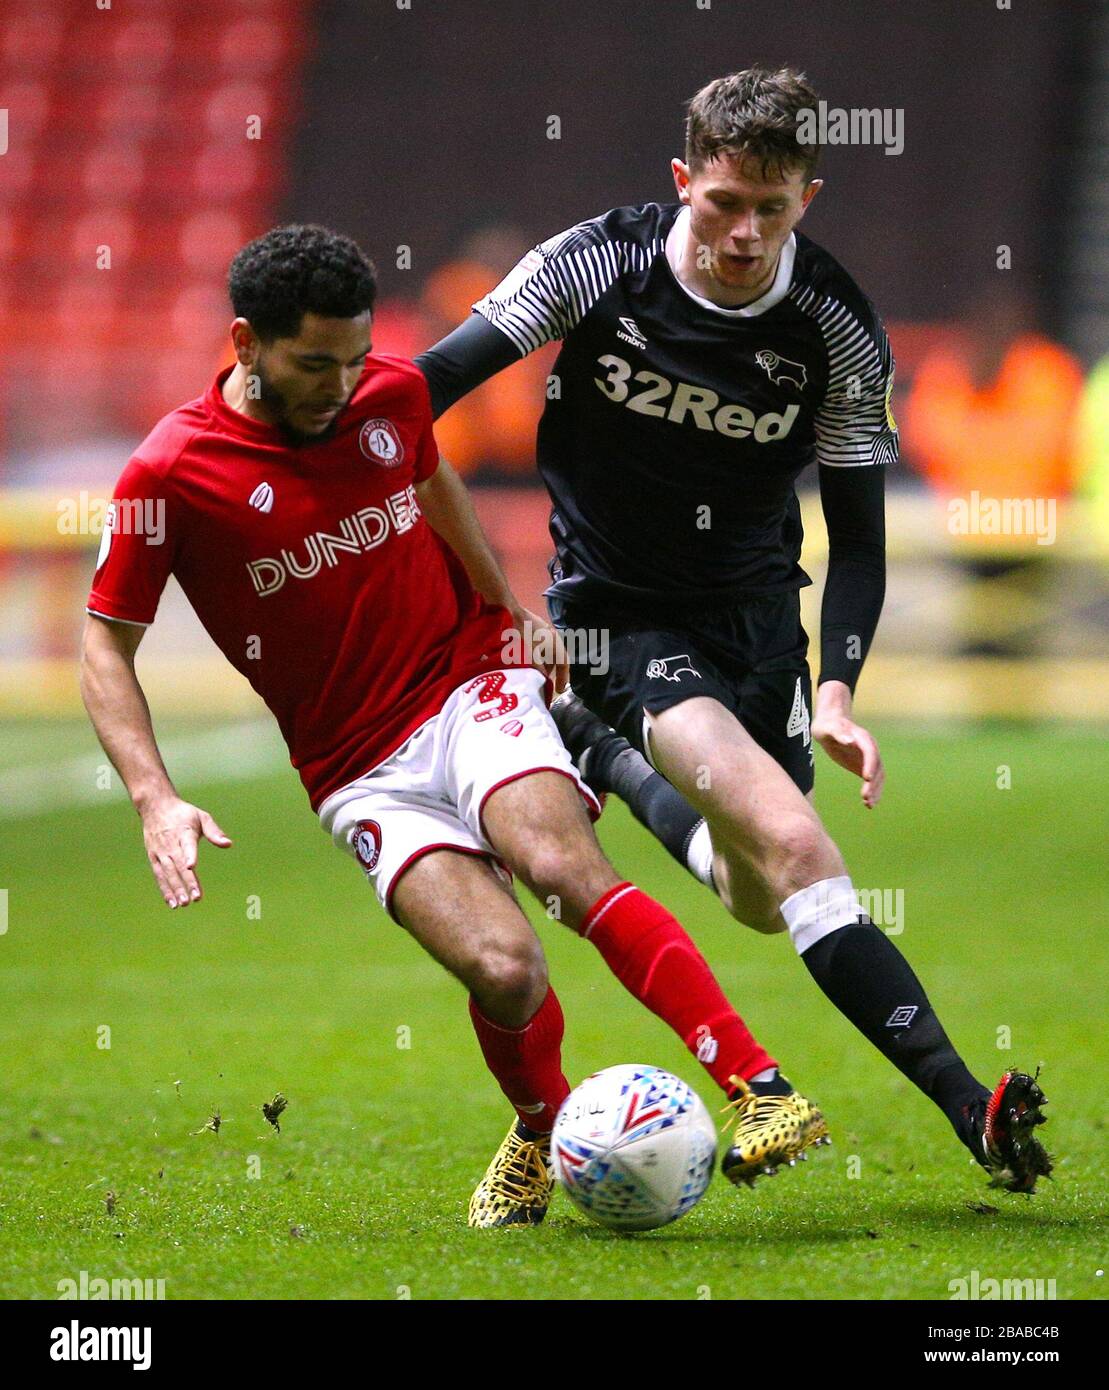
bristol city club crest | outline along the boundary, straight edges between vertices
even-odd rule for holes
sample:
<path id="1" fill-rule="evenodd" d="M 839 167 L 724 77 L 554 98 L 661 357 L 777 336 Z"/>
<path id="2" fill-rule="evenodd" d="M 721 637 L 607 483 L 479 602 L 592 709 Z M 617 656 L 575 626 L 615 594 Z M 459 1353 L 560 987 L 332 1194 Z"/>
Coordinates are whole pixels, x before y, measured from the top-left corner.
<path id="1" fill-rule="evenodd" d="M 373 462 L 387 468 L 397 467 L 403 462 L 405 453 L 399 433 L 390 420 L 379 418 L 364 422 L 359 433 L 359 447 L 364 456 Z"/>
<path id="2" fill-rule="evenodd" d="M 382 837 L 380 825 L 372 820 L 357 821 L 352 837 L 352 846 L 359 862 L 367 873 L 372 873 L 376 867 L 380 856 Z"/>

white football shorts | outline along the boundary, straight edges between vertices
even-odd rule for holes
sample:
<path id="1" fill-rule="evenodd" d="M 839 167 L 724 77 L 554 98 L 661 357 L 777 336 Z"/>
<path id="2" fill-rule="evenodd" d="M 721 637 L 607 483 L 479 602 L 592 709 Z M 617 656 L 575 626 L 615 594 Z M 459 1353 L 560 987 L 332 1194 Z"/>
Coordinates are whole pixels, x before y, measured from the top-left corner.
<path id="1" fill-rule="evenodd" d="M 372 883 L 383 906 L 393 915 L 392 894 L 403 873 L 425 853 L 444 848 L 484 856 L 506 873 L 485 833 L 481 814 L 490 795 L 505 784 L 541 770 L 553 770 L 569 777 L 578 789 L 593 820 L 601 813 L 597 798 L 581 779 L 547 709 L 545 675 L 533 668 L 510 668 L 483 674 L 452 691 L 439 713 L 420 727 L 398 750 L 373 770 L 329 795 L 318 809 L 321 823 L 336 845 L 356 858 Z"/>

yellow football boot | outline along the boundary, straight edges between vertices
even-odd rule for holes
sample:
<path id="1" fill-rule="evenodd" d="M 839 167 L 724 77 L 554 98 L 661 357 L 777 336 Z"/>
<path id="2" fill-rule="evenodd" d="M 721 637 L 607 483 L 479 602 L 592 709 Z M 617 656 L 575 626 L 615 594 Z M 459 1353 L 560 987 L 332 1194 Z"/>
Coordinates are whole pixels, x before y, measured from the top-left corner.
<path id="1" fill-rule="evenodd" d="M 758 1095 L 738 1076 L 728 1078 L 738 1092 L 724 1109 L 734 1112 L 724 1124 L 724 1131 L 735 1122 L 731 1146 L 722 1158 L 721 1171 L 730 1182 L 752 1185 L 759 1175 L 773 1176 L 781 1165 L 795 1166 L 797 1159 L 807 1159 L 806 1149 L 831 1143 L 824 1117 L 819 1108 L 797 1091 L 784 1095 Z"/>
<path id="2" fill-rule="evenodd" d="M 550 1135 L 542 1135 L 529 1139 L 520 1137 L 515 1120 L 469 1201 L 468 1226 L 479 1228 L 540 1224 L 546 1213 L 555 1187 L 550 1155 Z"/>

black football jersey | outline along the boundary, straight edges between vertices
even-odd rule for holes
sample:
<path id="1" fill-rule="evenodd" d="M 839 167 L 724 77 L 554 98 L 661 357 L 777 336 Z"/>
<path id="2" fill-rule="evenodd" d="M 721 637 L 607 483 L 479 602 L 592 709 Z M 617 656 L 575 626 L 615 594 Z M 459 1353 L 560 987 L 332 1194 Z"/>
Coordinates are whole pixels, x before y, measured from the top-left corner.
<path id="1" fill-rule="evenodd" d="M 889 408 L 894 369 L 888 339 L 872 304 L 831 254 L 796 232 L 783 247 L 774 283 L 760 299 L 739 309 L 724 309 L 694 295 L 678 281 L 666 256 L 666 237 L 689 213 L 681 204 L 615 208 L 535 247 L 474 309 L 525 354 L 552 340 L 562 340 L 537 438 L 538 466 L 552 499 L 551 530 L 556 549 L 551 593 L 565 601 L 650 616 L 730 605 L 748 595 L 795 589 L 809 581 L 799 565 L 802 536 L 794 482 L 810 461 L 836 468 L 880 467 L 896 459 L 897 435 Z"/>

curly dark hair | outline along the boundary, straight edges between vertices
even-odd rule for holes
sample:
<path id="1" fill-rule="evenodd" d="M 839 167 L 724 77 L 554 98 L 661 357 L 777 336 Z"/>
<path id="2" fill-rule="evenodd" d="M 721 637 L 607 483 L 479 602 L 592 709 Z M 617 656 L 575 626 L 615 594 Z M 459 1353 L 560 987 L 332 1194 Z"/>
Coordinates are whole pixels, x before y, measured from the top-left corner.
<path id="1" fill-rule="evenodd" d="M 803 143 L 798 137 L 799 118 L 804 110 L 816 111 L 818 97 L 802 72 L 786 67 L 773 71 L 766 68 L 754 67 L 717 79 L 698 91 L 689 103 L 686 127 L 686 162 L 692 170 L 722 153 L 750 156 L 761 163 L 763 178 L 783 177 L 790 168 L 800 168 L 807 182 L 812 178 L 819 154 L 818 145 Z"/>
<path id="2" fill-rule="evenodd" d="M 274 228 L 241 248 L 231 263 L 227 285 L 235 316 L 245 318 L 263 341 L 297 336 L 304 313 L 311 312 L 327 317 L 350 318 L 373 309 L 376 295 L 376 270 L 354 240 L 321 226 L 293 224 Z"/>

